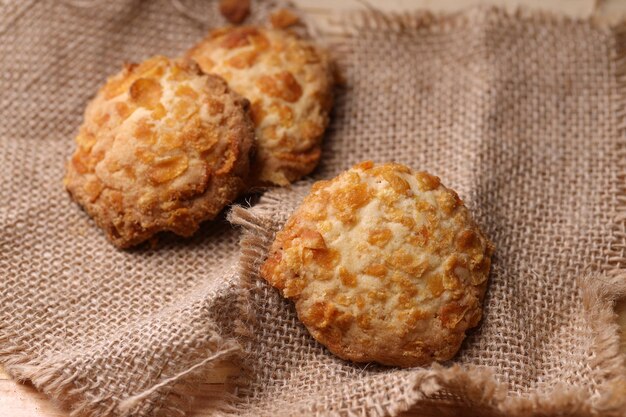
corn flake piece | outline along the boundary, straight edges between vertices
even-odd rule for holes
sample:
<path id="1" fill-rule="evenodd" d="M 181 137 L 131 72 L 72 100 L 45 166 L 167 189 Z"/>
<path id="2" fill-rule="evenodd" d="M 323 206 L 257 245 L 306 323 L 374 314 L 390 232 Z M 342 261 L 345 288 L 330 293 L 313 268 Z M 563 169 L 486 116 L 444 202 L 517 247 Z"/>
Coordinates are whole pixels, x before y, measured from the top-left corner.
<path id="1" fill-rule="evenodd" d="M 289 10 L 284 8 L 278 10 L 270 15 L 270 20 L 271 24 L 274 28 L 281 29 L 287 28 L 294 25 L 299 24 L 300 20 L 298 16 Z"/>
<path id="2" fill-rule="evenodd" d="M 139 78 L 130 85 L 130 94 L 131 100 L 139 106 L 150 109 L 154 109 L 159 103 L 162 93 L 162 88 L 160 84 L 157 80 L 150 78 Z"/>
<path id="3" fill-rule="evenodd" d="M 234 24 L 238 24 L 244 21 L 249 14 L 250 10 L 250 0 L 220 0 L 219 8 L 220 12 L 229 22 Z"/>

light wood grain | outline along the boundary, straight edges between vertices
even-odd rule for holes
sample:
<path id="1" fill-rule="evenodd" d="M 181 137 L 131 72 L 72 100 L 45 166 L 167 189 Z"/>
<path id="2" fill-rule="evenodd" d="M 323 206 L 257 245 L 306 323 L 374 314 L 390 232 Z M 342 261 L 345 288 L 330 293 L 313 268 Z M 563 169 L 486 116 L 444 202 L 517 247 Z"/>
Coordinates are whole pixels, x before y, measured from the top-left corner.
<path id="1" fill-rule="evenodd" d="M 322 24 L 325 19 L 338 11 L 362 8 L 368 3 L 382 10 L 393 11 L 403 11 L 421 8 L 437 11 L 454 11 L 478 4 L 496 4 L 512 9 L 521 4 L 527 7 L 560 12 L 576 17 L 587 17 L 593 12 L 614 21 L 626 14 L 626 1 L 616 0 L 601 1 L 597 0 L 391 0 L 383 1 L 367 0 L 295 0 L 295 2 L 313 18 Z M 0 417 L 69 417 L 68 413 L 58 407 L 29 384 L 16 382 L 0 367 Z M 226 390 L 224 383 L 230 375 L 239 371 L 235 365 L 227 363 L 217 366 L 211 374 L 200 387 L 202 394 L 196 402 L 190 417 L 205 417 L 211 415 L 215 398 Z M 420 413 L 419 417 L 442 417 L 448 415 L 481 415 L 480 410 L 475 411 L 444 408 L 430 413 Z M 623 335 L 626 335 L 626 299 L 618 303 L 616 310 Z M 622 351 L 626 356 L 626 337 L 622 337 Z M 414 412 L 406 412 L 404 417 L 417 416 Z"/>

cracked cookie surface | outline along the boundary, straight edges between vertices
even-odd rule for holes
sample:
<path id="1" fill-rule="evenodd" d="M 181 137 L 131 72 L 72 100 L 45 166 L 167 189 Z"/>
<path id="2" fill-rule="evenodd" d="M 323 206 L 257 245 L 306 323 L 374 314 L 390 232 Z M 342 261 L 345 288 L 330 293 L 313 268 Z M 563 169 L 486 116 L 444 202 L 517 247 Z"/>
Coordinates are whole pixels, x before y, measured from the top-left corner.
<path id="1" fill-rule="evenodd" d="M 172 61 L 159 55 L 138 64 L 127 64 L 120 73 L 110 78 L 88 105 L 76 140 L 77 148 L 68 163 L 64 183 L 72 198 L 81 205 L 104 231 L 111 242 L 119 247 L 134 246 L 161 231 L 170 231 L 183 236 L 191 236 L 202 222 L 213 218 L 243 190 L 249 172 L 250 152 L 254 142 L 254 131 L 246 100 L 230 90 L 225 81 L 215 75 L 205 75 L 192 61 Z"/>
<path id="2" fill-rule="evenodd" d="M 215 30 L 188 52 L 187 56 L 195 60 L 205 72 L 219 75 L 226 79 L 232 89 L 250 100 L 258 144 L 258 150 L 252 169 L 253 185 L 273 184 L 286 185 L 313 171 L 320 158 L 322 136 L 328 124 L 332 101 L 333 76 L 330 62 L 326 54 L 312 43 L 286 31 L 249 26 L 223 28 Z"/>
<path id="3" fill-rule="evenodd" d="M 357 362 L 377 362 L 388 365 L 415 366 L 449 359 L 455 355 L 465 337 L 466 330 L 477 325 L 482 316 L 482 305 L 494 247 L 481 231 L 456 193 L 442 185 L 439 178 L 424 172 L 415 172 L 402 165 L 364 162 L 328 181 L 321 181 L 313 185 L 311 192 L 277 235 L 261 271 L 262 276 L 287 298 L 294 300 L 298 316 L 314 337 L 339 357 Z"/>

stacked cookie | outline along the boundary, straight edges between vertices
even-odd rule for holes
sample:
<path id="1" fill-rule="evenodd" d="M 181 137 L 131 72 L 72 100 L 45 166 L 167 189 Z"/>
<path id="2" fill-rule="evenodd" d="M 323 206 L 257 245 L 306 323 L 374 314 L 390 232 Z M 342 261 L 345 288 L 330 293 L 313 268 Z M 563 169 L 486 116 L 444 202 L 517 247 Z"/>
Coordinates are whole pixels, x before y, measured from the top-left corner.
<path id="1" fill-rule="evenodd" d="M 88 212 L 116 246 L 124 248 L 136 245 L 165 230 L 187 237 L 195 232 L 202 221 L 213 219 L 228 204 L 253 187 L 273 185 L 284 186 L 310 173 L 320 160 L 322 134 L 327 126 L 332 103 L 333 76 L 326 53 L 311 42 L 285 30 L 246 26 L 215 29 L 181 59 L 172 60 L 158 55 L 140 64 L 126 65 L 121 73 L 109 79 L 86 109 L 83 124 L 76 139 L 77 149 L 68 164 L 64 183 L 71 196 Z"/>
<path id="2" fill-rule="evenodd" d="M 332 103 L 333 80 L 327 55 L 314 45 L 281 30 L 270 30 L 253 27 L 233 27 L 215 30 L 186 55 L 196 61 L 204 72 L 216 74 L 224 78 L 233 90 L 247 98 L 251 103 L 251 115 L 255 125 L 258 146 L 252 169 L 253 184 L 286 185 L 312 172 L 319 160 L 321 152 L 321 138 L 327 125 Z"/>

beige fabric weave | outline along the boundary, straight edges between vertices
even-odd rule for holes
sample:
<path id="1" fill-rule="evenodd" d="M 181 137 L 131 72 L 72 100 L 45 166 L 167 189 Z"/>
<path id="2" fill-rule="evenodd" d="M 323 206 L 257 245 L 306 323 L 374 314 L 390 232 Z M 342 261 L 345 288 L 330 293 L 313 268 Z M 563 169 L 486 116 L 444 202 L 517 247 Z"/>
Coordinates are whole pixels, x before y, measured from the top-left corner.
<path id="1" fill-rule="evenodd" d="M 71 202 L 62 187 L 63 165 L 70 154 L 85 103 L 99 84 L 125 60 L 139 60 L 154 54 L 177 55 L 203 36 L 208 27 L 223 24 L 214 4 L 203 1 L 26 1 L 0 5 L 0 329 L 0 360 L 14 377 L 32 380 L 37 387 L 81 416 L 181 416 L 195 376 L 232 354 L 246 367 L 236 382 L 239 389 L 223 400 L 219 412 L 228 415 L 393 415 L 406 408 L 449 410 L 448 403 L 479 410 L 479 415 L 548 415 L 563 410 L 575 415 L 624 415 L 626 384 L 611 302 L 626 286 L 622 269 L 626 261 L 626 150 L 623 133 L 626 110 L 626 34 L 590 21 L 575 21 L 536 14 L 512 16 L 498 10 L 475 9 L 461 15 L 442 17 L 419 15 L 394 18 L 377 14 L 336 24 L 345 35 L 331 40 L 348 85 L 341 91 L 316 178 L 327 178 L 363 159 L 392 160 L 435 173 L 460 194 L 497 247 L 482 326 L 468 337 L 457 359 L 439 366 L 402 370 L 372 366 L 356 366 L 337 359 L 316 343 L 297 321 L 293 307 L 256 276 L 274 234 L 307 191 L 309 182 L 267 192 L 252 209 L 235 208 L 230 219 L 244 228 L 235 228 L 223 219 L 205 225 L 192 240 L 164 236 L 157 247 L 120 251 L 111 246 L 87 215 Z M 266 7 L 255 2 L 254 18 L 261 18 Z"/>

